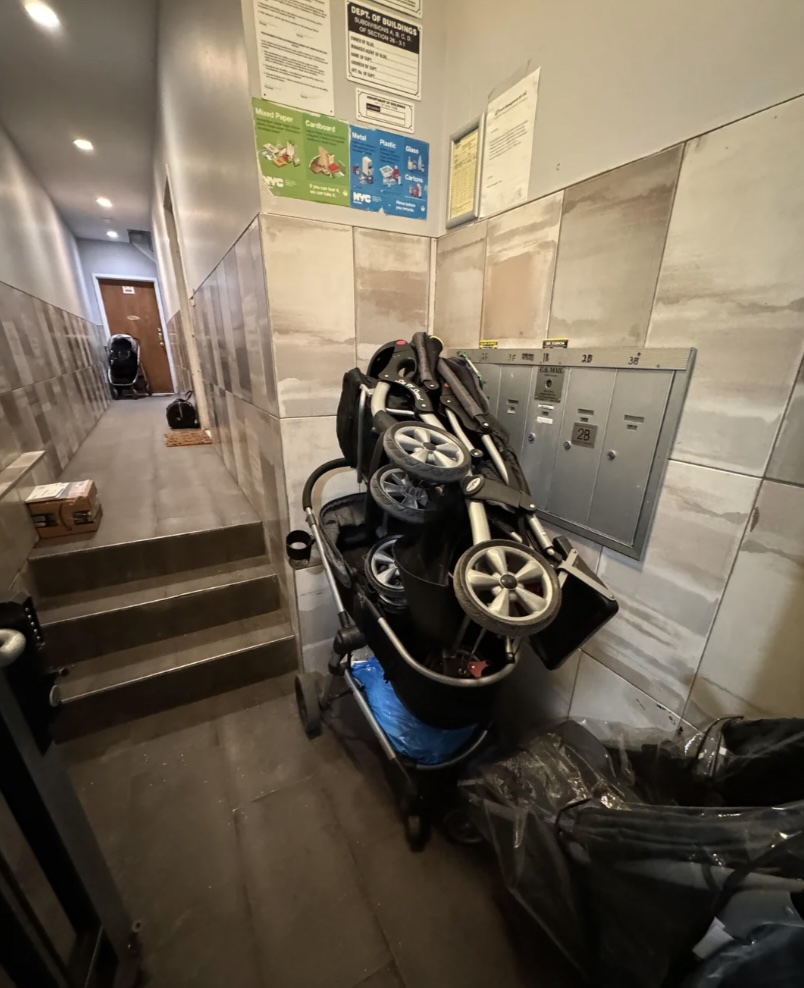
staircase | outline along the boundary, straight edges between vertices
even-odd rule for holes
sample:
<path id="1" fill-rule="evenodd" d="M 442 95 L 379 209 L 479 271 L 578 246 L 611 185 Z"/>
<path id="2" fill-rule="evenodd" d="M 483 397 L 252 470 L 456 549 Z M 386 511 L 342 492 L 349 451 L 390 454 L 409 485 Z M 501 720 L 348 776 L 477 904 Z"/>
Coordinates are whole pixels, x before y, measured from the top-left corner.
<path id="1" fill-rule="evenodd" d="M 281 610 L 277 573 L 267 560 L 262 525 L 257 521 L 107 545 L 82 544 L 49 552 L 45 543 L 29 558 L 38 612 L 44 628 L 50 663 L 65 670 L 59 684 L 63 705 L 56 729 L 60 738 L 72 737 L 288 672 L 296 668 L 296 647 L 292 631 Z"/>

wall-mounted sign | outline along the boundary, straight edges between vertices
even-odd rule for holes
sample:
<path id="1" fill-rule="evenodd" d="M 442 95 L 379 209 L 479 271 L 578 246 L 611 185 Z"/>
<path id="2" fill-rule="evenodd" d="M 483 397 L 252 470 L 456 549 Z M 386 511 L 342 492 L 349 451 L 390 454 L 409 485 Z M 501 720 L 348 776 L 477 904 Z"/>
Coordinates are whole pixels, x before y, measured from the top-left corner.
<path id="1" fill-rule="evenodd" d="M 345 206 L 349 206 L 349 124 L 329 116 L 310 113 L 255 98 L 253 102 L 255 131 L 258 157 L 263 186 L 272 195 Z"/>
<path id="2" fill-rule="evenodd" d="M 347 0 L 346 11 L 347 57 L 347 76 L 352 82 L 361 83 L 416 99 L 421 99 L 421 58 L 422 30 L 421 25 L 386 13 L 373 7 Z"/>
<path id="3" fill-rule="evenodd" d="M 481 211 L 483 215 L 497 213 L 527 200 L 529 187 L 540 69 L 537 69 L 489 103 L 486 119 L 485 146 L 482 169 Z"/>
<path id="4" fill-rule="evenodd" d="M 426 220 L 427 212 L 429 169 L 429 144 L 409 136 L 395 134 L 387 131 L 351 126 L 351 207 L 360 209 Z"/>
<path id="5" fill-rule="evenodd" d="M 378 0 L 383 6 L 395 9 L 418 17 L 422 17 L 423 0 Z"/>
<path id="6" fill-rule="evenodd" d="M 450 139 L 449 176 L 447 203 L 447 228 L 452 227 L 475 218 L 479 215 L 481 170 L 484 124 L 484 117 L 481 116 L 465 127 L 453 134 Z"/>
<path id="7" fill-rule="evenodd" d="M 356 113 L 357 119 L 376 125 L 386 125 L 397 131 L 414 132 L 414 110 L 415 104 L 409 101 L 391 97 L 378 95 L 357 87 L 356 92 Z"/>
<path id="8" fill-rule="evenodd" d="M 330 0 L 293 0 L 292 4 L 281 0 L 253 0 L 260 78 L 261 95 L 268 100 L 318 113 L 332 114 L 334 110 Z"/>
<path id="9" fill-rule="evenodd" d="M 122 293 L 124 294 L 135 295 L 135 288 L 132 286 L 122 286 Z"/>

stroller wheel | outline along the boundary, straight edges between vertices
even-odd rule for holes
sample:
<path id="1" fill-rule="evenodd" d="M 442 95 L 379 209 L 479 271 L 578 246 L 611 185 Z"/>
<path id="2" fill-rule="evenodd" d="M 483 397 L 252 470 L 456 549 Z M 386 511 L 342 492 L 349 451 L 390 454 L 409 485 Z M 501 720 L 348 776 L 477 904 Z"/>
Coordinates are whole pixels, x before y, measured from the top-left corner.
<path id="1" fill-rule="evenodd" d="M 414 852 L 420 852 L 424 850 L 429 840 L 431 831 L 429 820 L 425 814 L 420 800 L 411 800 L 407 805 L 403 804 L 403 820 L 406 839 L 410 850 Z"/>
<path id="2" fill-rule="evenodd" d="M 121 389 L 113 385 L 110 386 L 112 399 L 119 400 L 121 396 Z"/>
<path id="3" fill-rule="evenodd" d="M 469 453 L 459 441 L 445 430 L 420 423 L 401 422 L 392 426 L 383 433 L 384 450 L 392 462 L 417 478 L 435 483 L 445 483 L 459 480 L 468 472 L 471 462 Z"/>
<path id="4" fill-rule="evenodd" d="M 406 607 L 405 594 L 398 566 L 394 554 L 394 545 L 401 536 L 395 535 L 383 539 L 378 542 L 370 549 L 365 558 L 365 569 L 368 582 L 387 604 L 396 608 L 402 608 Z"/>
<path id="5" fill-rule="evenodd" d="M 295 679 L 295 692 L 299 715 L 305 732 L 309 738 L 315 738 L 321 734 L 321 710 L 316 677 L 309 673 L 299 673 Z"/>
<path id="6" fill-rule="evenodd" d="M 508 637 L 523 637 L 533 634 L 547 626 L 554 618 L 560 606 L 561 592 L 555 570 L 530 546 L 512 541 L 499 539 L 484 542 L 470 548 L 459 559 L 454 572 L 454 590 L 461 607 L 468 616 L 483 628 Z"/>
<path id="7" fill-rule="evenodd" d="M 436 512 L 433 506 L 431 492 L 415 483 L 404 470 L 391 464 L 382 467 L 372 475 L 369 486 L 372 497 L 379 506 L 391 516 L 402 521 L 415 524 L 422 524 L 432 519 Z"/>

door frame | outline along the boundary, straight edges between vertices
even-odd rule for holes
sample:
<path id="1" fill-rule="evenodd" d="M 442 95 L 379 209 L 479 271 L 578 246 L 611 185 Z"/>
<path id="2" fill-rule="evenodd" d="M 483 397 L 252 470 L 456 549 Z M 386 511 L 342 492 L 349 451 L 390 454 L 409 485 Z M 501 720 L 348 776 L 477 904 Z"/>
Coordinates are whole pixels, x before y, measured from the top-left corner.
<path id="1" fill-rule="evenodd" d="M 162 334 L 165 345 L 172 382 L 175 391 L 177 377 L 162 300 L 160 286 L 157 278 L 153 277 L 121 275 L 117 273 L 108 274 L 93 272 L 92 276 L 94 289 L 104 329 L 108 339 L 111 335 L 100 285 L 100 280 L 112 280 L 121 282 L 144 283 L 153 284 L 162 328 Z"/>

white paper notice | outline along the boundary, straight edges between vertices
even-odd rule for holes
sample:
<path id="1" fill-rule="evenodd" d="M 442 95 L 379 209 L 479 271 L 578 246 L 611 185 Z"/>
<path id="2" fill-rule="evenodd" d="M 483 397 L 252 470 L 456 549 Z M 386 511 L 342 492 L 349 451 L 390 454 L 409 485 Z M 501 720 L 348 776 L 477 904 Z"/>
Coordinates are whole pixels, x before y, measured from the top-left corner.
<path id="1" fill-rule="evenodd" d="M 318 113 L 333 114 L 334 110 L 330 0 L 253 0 L 259 61 L 261 94 L 264 99 Z"/>
<path id="2" fill-rule="evenodd" d="M 417 16 L 422 16 L 423 0 L 377 0 L 384 6 L 402 11 Z"/>
<path id="3" fill-rule="evenodd" d="M 540 69 L 537 69 L 489 104 L 486 120 L 486 132 L 482 178 L 481 215 L 489 215 L 511 207 L 526 200 L 528 195 Z"/>
<path id="4" fill-rule="evenodd" d="M 347 19 L 347 76 L 351 81 L 407 96 L 417 100 L 421 99 L 421 56 L 422 30 L 419 24 L 350 0 L 346 3 Z"/>
<path id="5" fill-rule="evenodd" d="M 377 126 L 385 126 L 394 131 L 414 132 L 414 114 L 415 104 L 409 101 L 375 94 L 363 89 L 356 88 L 356 113 L 357 119 L 371 123 Z"/>

